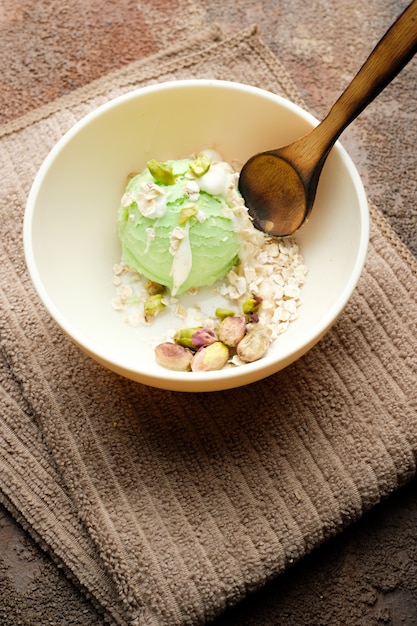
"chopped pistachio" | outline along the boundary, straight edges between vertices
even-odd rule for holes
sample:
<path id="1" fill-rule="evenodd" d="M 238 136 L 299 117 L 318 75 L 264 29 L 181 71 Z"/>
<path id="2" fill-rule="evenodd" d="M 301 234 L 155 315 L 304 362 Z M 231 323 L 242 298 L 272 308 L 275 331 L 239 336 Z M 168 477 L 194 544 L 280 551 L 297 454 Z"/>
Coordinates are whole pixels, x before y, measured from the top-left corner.
<path id="1" fill-rule="evenodd" d="M 184 224 L 190 219 L 198 214 L 198 208 L 194 205 L 189 205 L 185 206 L 181 209 L 179 219 L 179 224 L 182 225 Z"/>
<path id="2" fill-rule="evenodd" d="M 201 154 L 193 160 L 190 164 L 190 169 L 193 174 L 197 177 L 201 177 L 209 170 L 210 166 L 210 160 L 205 154 Z"/>
<path id="3" fill-rule="evenodd" d="M 240 317 L 235 316 L 231 317 L 226 317 L 220 325 L 218 333 L 219 339 L 221 341 L 225 344 L 230 347 L 236 347 L 243 338 L 246 332 L 246 321 L 245 317 Z"/>
<path id="4" fill-rule="evenodd" d="M 191 368 L 193 372 L 198 372 L 218 370 L 223 369 L 229 358 L 229 351 L 226 345 L 219 341 L 217 341 L 209 345 L 198 350 L 195 354 L 191 362 Z"/>
<path id="5" fill-rule="evenodd" d="M 238 344 L 237 347 L 237 353 L 241 360 L 247 362 L 253 362 L 263 357 L 267 351 L 270 344 L 270 333 L 265 330 L 255 328 L 248 332 Z"/>
<path id="6" fill-rule="evenodd" d="M 193 357 L 193 353 L 189 349 L 177 344 L 169 342 L 164 342 L 155 347 L 155 357 L 158 364 L 168 369 L 178 371 L 189 371 L 191 367 L 191 361 Z"/>
<path id="7" fill-rule="evenodd" d="M 249 315 L 253 313 L 258 311 L 262 303 L 262 299 L 261 297 L 254 294 L 253 294 L 242 304 L 243 313 Z"/>
<path id="8" fill-rule="evenodd" d="M 236 312 L 230 309 L 226 309 L 220 307 L 215 310 L 215 315 L 221 320 L 225 319 L 227 317 L 232 317 L 236 315 Z"/>
<path id="9" fill-rule="evenodd" d="M 192 336 L 192 342 L 193 346 L 197 349 L 210 345 L 218 340 L 217 334 L 211 329 L 207 328 L 202 328 L 196 332 Z"/>
<path id="10" fill-rule="evenodd" d="M 170 164 L 156 161 L 157 160 L 153 159 L 148 161 L 147 165 L 150 172 L 155 181 L 167 185 L 173 185 L 175 182 L 175 178 L 173 172 L 172 166 Z"/>
<path id="11" fill-rule="evenodd" d="M 158 293 L 153 295 L 149 296 L 144 303 L 144 311 L 146 317 L 153 317 L 165 308 L 165 304 L 162 302 L 163 294 Z"/>
<path id="12" fill-rule="evenodd" d="M 165 293 L 166 289 L 166 287 L 156 282 L 151 280 L 147 280 L 145 286 L 147 293 L 151 296 Z"/>
<path id="13" fill-rule="evenodd" d="M 201 330 L 201 327 L 196 327 L 192 328 L 188 328 L 180 329 L 175 333 L 174 338 L 174 342 L 185 347 L 192 348 L 196 347 L 193 342 L 193 337 L 197 332 Z"/>

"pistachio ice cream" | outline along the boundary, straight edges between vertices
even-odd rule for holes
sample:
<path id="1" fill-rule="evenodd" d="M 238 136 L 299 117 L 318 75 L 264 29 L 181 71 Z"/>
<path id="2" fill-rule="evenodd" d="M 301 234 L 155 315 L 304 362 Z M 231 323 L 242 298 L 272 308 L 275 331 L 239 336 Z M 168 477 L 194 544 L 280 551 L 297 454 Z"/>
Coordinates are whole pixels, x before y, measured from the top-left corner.
<path id="1" fill-rule="evenodd" d="M 220 160 L 212 153 L 206 152 L 193 159 L 170 160 L 163 163 L 152 160 L 144 171 L 129 180 L 118 212 L 118 229 L 124 261 L 128 266 L 149 279 L 167 287 L 174 296 L 192 288 L 212 284 L 227 273 L 238 261 L 240 246 L 239 228 L 243 217 L 239 208 L 244 204 L 237 189 L 236 176 L 230 165 Z"/>

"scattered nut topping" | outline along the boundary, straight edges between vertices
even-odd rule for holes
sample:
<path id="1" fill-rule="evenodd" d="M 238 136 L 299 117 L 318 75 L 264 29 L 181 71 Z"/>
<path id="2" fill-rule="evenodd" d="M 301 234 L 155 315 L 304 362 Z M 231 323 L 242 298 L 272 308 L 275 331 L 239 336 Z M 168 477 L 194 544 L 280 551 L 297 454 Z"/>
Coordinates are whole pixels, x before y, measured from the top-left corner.
<path id="1" fill-rule="evenodd" d="M 301 288 L 305 281 L 307 269 L 294 239 L 273 240 L 266 237 L 257 253 L 254 245 L 251 257 L 231 270 L 226 278 L 215 287 L 214 295 L 220 295 L 232 304 L 233 308 L 217 307 L 211 316 L 203 313 L 196 306 L 186 310 L 179 298 L 171 296 L 162 285 L 144 279 L 127 268 L 122 261 L 113 267 L 113 280 L 117 294 L 112 303 L 114 310 L 125 313 L 125 322 L 132 326 L 151 324 L 155 316 L 168 311 L 184 323 L 171 336 L 168 331 L 165 337 L 161 337 L 155 351 L 156 360 L 161 366 L 179 371 L 203 371 L 240 366 L 262 358 L 273 341 L 288 328 L 289 324 L 298 317 L 298 310 L 302 302 Z M 198 299 L 198 289 L 188 291 Z M 207 348 L 214 344 L 218 344 L 208 352 Z"/>

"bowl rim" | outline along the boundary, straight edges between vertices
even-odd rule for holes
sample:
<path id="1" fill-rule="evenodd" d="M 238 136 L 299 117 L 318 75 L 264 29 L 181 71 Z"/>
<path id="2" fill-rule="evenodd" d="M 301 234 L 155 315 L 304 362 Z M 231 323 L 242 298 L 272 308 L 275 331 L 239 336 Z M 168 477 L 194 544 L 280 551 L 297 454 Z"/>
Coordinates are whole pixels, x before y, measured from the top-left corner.
<path id="1" fill-rule="evenodd" d="M 46 156 L 36 174 L 28 195 L 25 208 L 23 224 L 23 242 L 26 265 L 34 287 L 45 308 L 61 328 L 73 341 L 93 358 L 106 366 L 110 369 L 144 384 L 163 389 L 175 390 L 176 383 L 182 392 L 187 384 L 190 391 L 218 390 L 236 387 L 262 379 L 292 363 L 312 348 L 324 335 L 336 320 L 347 304 L 357 284 L 365 264 L 368 249 L 370 229 L 370 219 L 367 196 L 361 178 L 351 158 L 338 139 L 333 149 L 337 150 L 351 178 L 358 197 L 360 220 L 360 238 L 358 244 L 358 253 L 351 273 L 340 295 L 317 324 L 302 336 L 302 340 L 295 339 L 291 345 L 281 353 L 279 361 L 285 364 L 277 369 L 277 359 L 274 353 L 265 355 L 262 359 L 242 366 L 207 372 L 178 372 L 161 368 L 160 377 L 140 370 L 135 370 L 120 357 L 110 359 L 106 351 L 73 325 L 55 304 L 45 287 L 38 269 L 33 248 L 32 229 L 36 207 L 36 201 L 41 189 L 44 178 L 54 160 L 75 135 L 79 133 L 93 120 L 101 116 L 110 110 L 132 100 L 170 89 L 176 90 L 193 87 L 236 90 L 253 94 L 280 104 L 293 111 L 313 127 L 319 123 L 313 115 L 287 98 L 258 87 L 238 82 L 214 79 L 182 79 L 162 82 L 137 88 L 110 99 L 86 114 L 61 136 Z"/>

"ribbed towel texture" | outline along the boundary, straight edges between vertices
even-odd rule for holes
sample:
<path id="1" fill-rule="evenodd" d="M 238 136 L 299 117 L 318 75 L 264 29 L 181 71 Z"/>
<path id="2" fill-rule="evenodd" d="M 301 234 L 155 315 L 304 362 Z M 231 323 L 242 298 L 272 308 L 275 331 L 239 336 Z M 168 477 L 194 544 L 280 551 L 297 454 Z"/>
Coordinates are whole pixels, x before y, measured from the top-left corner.
<path id="1" fill-rule="evenodd" d="M 290 77 L 252 28 L 226 40 L 215 28 L 185 47 L 133 64 L 1 128 L 0 315 L 1 345 L 0 500 L 109 616 L 109 622 L 120 625 L 177 626 L 204 623 L 341 530 L 415 474 L 417 443 L 417 264 L 375 207 L 371 207 L 371 241 L 366 266 L 356 291 L 336 325 L 312 351 L 285 370 L 258 383 L 235 390 L 203 394 L 176 393 L 149 388 L 112 374 L 90 359 L 67 339 L 42 307 L 32 287 L 23 258 L 21 230 L 26 197 L 39 165 L 58 138 L 82 116 L 108 99 L 147 83 L 194 77 L 234 80 L 265 88 L 303 104 Z"/>

